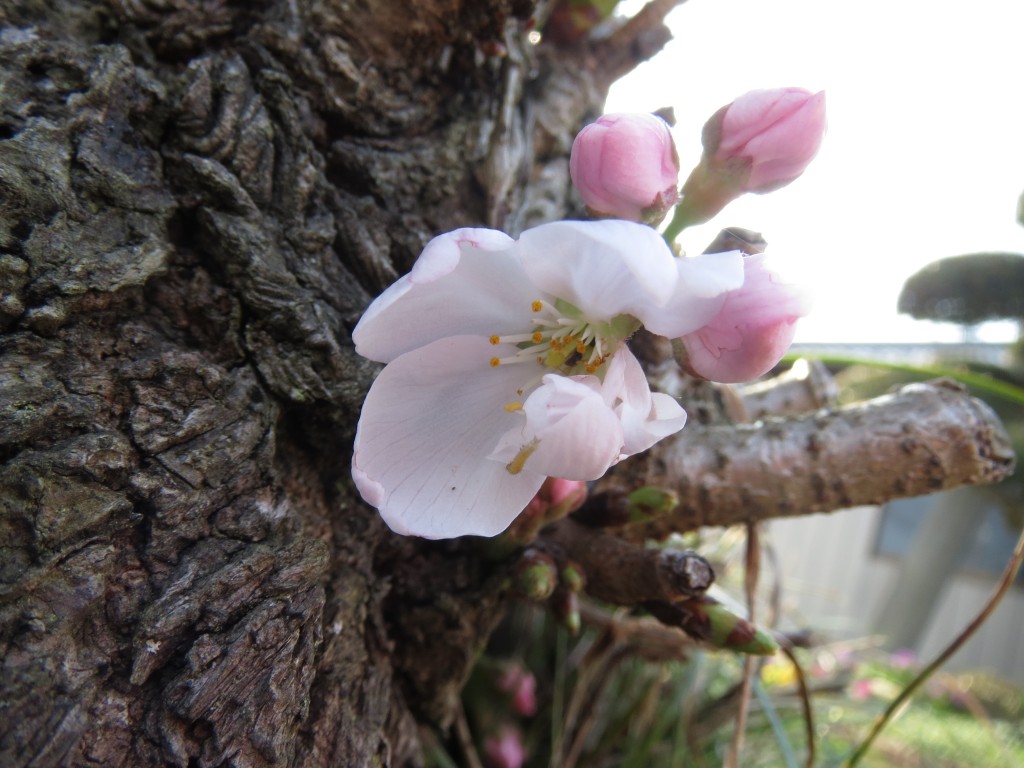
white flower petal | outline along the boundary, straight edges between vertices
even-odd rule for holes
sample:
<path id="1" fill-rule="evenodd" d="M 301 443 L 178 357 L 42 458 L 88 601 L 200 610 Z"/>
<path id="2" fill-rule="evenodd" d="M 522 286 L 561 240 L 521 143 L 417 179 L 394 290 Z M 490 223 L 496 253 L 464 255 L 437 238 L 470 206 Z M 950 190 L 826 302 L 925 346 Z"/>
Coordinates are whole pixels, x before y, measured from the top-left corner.
<path id="1" fill-rule="evenodd" d="M 635 315 L 650 332 L 671 338 L 677 338 L 700 328 L 709 322 L 720 311 L 728 291 L 741 287 L 744 280 L 743 254 L 739 251 L 727 252 L 675 259 L 678 274 L 673 293 L 669 300 L 661 307 L 650 307 Z"/>
<path id="2" fill-rule="evenodd" d="M 494 459 L 512 464 L 519 463 L 535 472 L 571 480 L 591 480 L 599 478 L 619 456 L 623 443 L 622 427 L 616 414 L 601 395 L 600 381 L 594 376 L 577 376 L 571 377 L 549 374 L 544 376 L 542 385 L 531 394 L 524 404 L 523 423 L 504 434 L 491 455 Z"/>
<path id="3" fill-rule="evenodd" d="M 439 339 L 457 335 L 499 335 L 526 331 L 530 329 L 531 302 L 542 297 L 528 279 L 509 249 L 513 241 L 505 233 L 482 229 L 463 229 L 435 238 L 425 249 L 411 272 L 401 278 L 371 303 L 352 333 L 357 352 L 364 357 L 386 363 L 402 354 Z"/>
<path id="4" fill-rule="evenodd" d="M 539 226 L 524 232 L 514 248 L 531 280 L 546 292 L 570 302 L 592 320 L 609 319 L 620 314 L 630 314 L 638 318 L 645 307 L 662 305 L 671 298 L 678 278 L 675 258 L 661 236 L 648 226 L 622 220 L 561 221 Z"/>
<path id="5" fill-rule="evenodd" d="M 470 246 L 483 251 L 498 251 L 508 249 L 515 241 L 505 233 L 498 230 L 481 228 L 462 228 L 435 237 L 425 246 L 409 274 L 412 282 L 419 284 L 428 284 L 452 272 L 457 266 L 460 260 L 463 246 Z"/>
<path id="6" fill-rule="evenodd" d="M 628 348 L 622 348 L 611 361 L 603 383 L 604 400 L 615 408 L 622 425 L 624 440 L 622 451 L 624 457 L 646 450 L 663 438 L 681 430 L 686 423 L 686 413 L 675 399 L 661 393 L 651 393 L 642 367 Z"/>
<path id="7" fill-rule="evenodd" d="M 357 431 L 352 465 L 353 479 L 366 500 L 378 508 L 385 522 L 397 533 L 433 538 L 446 538 L 467 535 L 493 536 L 505 529 L 526 506 L 545 478 L 529 469 L 511 475 L 503 463 L 486 459 L 499 436 L 520 424 L 521 414 L 507 412 L 503 404 L 517 400 L 517 391 L 535 369 L 527 365 L 489 367 L 490 356 L 514 353 L 514 347 L 490 345 L 486 338 L 461 336 L 443 339 L 400 356 L 387 365 L 372 386 L 364 404 Z"/>

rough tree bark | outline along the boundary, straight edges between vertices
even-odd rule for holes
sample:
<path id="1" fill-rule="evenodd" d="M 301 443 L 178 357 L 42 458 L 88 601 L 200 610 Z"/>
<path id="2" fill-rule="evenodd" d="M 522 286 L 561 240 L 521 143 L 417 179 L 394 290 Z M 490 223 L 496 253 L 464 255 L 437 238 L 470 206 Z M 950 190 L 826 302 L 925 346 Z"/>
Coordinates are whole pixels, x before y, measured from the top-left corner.
<path id="1" fill-rule="evenodd" d="M 394 538 L 355 494 L 347 470 L 359 406 L 376 369 L 353 353 L 349 333 L 370 298 L 407 270 L 428 238 L 457 226 L 486 224 L 512 231 L 572 213 L 566 158 L 574 132 L 597 111 L 609 84 L 669 39 L 660 20 L 676 2 L 658 1 L 609 39 L 566 49 L 525 41 L 536 0 L 354 0 L 259 0 L 20 0 L 0 8 L 0 595 L 0 765 L 308 766 L 415 765 L 420 761 L 417 724 L 446 725 L 475 654 L 502 613 L 504 565 L 478 556 L 472 542 L 434 544 Z"/>

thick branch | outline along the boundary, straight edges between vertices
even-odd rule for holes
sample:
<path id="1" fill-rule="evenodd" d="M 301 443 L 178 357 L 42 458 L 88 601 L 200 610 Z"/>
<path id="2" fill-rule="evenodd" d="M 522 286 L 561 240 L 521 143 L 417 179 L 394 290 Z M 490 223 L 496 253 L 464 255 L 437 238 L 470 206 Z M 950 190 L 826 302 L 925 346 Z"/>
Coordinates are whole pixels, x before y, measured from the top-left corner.
<path id="1" fill-rule="evenodd" d="M 687 428 L 677 438 L 617 466 L 601 484 L 631 487 L 651 485 L 672 489 L 681 499 L 676 511 L 637 532 L 652 537 L 707 526 L 729 525 L 755 520 L 830 511 L 966 485 L 998 482 L 1011 474 L 1015 458 L 1007 434 L 991 409 L 952 382 L 940 380 L 905 387 L 899 392 L 862 403 L 802 417 L 727 428 Z"/>
<path id="2" fill-rule="evenodd" d="M 820 361 L 799 359 L 783 374 L 742 388 L 739 393 L 750 420 L 761 419 L 770 416 L 774 417 L 805 414 L 823 407 L 835 405 L 838 398 L 838 387 L 825 365 Z"/>
<path id="3" fill-rule="evenodd" d="M 620 605 L 633 605 L 649 601 L 669 601 L 702 593 L 711 585 L 714 575 L 710 565 L 697 554 L 681 550 L 644 548 L 598 529 L 588 527 L 566 517 L 542 531 L 541 545 L 555 547 L 581 566 L 587 578 L 586 592 L 596 598 Z"/>

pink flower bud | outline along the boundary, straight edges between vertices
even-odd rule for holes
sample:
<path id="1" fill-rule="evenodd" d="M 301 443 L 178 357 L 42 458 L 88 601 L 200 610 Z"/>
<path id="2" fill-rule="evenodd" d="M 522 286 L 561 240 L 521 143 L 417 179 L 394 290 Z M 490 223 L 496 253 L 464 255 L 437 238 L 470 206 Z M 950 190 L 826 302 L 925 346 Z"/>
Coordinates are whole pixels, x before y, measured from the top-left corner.
<path id="1" fill-rule="evenodd" d="M 537 495 L 548 502 L 552 510 L 551 518 L 555 519 L 566 516 L 580 507 L 587 497 L 587 486 L 585 481 L 550 477 L 545 481 Z"/>
<path id="2" fill-rule="evenodd" d="M 658 223 L 678 199 L 679 161 L 668 124 L 654 114 L 606 114 L 581 130 L 573 143 L 570 160 L 570 176 L 592 216 L 603 218 L 619 218 L 648 223 Z"/>
<path id="3" fill-rule="evenodd" d="M 536 679 L 532 673 L 518 664 L 512 664 L 500 677 L 498 683 L 501 690 L 512 695 L 512 708 L 520 716 L 529 717 L 535 714 L 537 709 L 536 696 Z"/>
<path id="4" fill-rule="evenodd" d="M 705 154 L 710 157 L 712 165 L 735 170 L 737 164 L 750 171 L 742 185 L 743 191 L 764 193 L 786 185 L 801 175 L 816 154 L 821 144 L 826 124 L 825 95 L 823 91 L 816 94 L 796 87 L 748 92 L 717 112 L 705 125 L 703 135 Z"/>
<path id="5" fill-rule="evenodd" d="M 717 316 L 702 328 L 680 338 L 686 352 L 684 366 L 690 373 L 712 381 L 730 383 L 750 381 L 765 373 L 775 366 L 788 349 L 795 332 L 795 321 L 809 310 L 809 301 L 805 294 L 795 286 L 779 281 L 776 275 L 766 268 L 763 253 L 744 257 L 744 284 L 726 295 L 725 301 Z"/>
<path id="6" fill-rule="evenodd" d="M 521 768 L 526 758 L 526 753 L 520 732 L 513 726 L 506 725 L 501 727 L 497 735 L 488 738 L 484 745 L 484 755 L 488 768 Z"/>

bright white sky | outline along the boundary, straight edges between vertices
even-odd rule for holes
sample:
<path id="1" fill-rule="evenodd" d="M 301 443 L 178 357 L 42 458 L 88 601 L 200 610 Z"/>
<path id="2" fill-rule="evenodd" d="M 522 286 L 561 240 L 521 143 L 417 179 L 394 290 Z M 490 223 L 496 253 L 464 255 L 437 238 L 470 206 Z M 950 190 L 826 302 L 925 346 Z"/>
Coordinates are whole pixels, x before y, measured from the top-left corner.
<path id="1" fill-rule="evenodd" d="M 958 341 L 962 336 L 958 326 L 918 321 L 895 314 L 896 300 L 904 278 L 938 257 L 988 250 L 1024 252 L 1024 230 L 1015 220 L 1017 200 L 1024 186 L 1024 1 L 1015 0 L 689 0 L 667 19 L 676 38 L 663 52 L 612 88 L 606 111 L 649 111 L 673 105 L 677 120 L 675 132 L 684 178 L 700 154 L 700 129 L 707 117 L 738 95 L 754 88 L 797 86 L 827 92 L 829 127 L 821 152 L 804 175 L 789 186 L 765 196 L 748 195 L 733 203 L 708 224 L 685 231 L 682 238 L 685 250 L 699 253 L 721 227 L 736 225 L 763 232 L 775 261 L 789 280 L 806 284 L 814 294 L 814 310 L 799 326 L 796 342 Z M 1016 325 L 995 322 L 979 329 L 980 340 L 1007 341 L 1016 337 Z"/>

